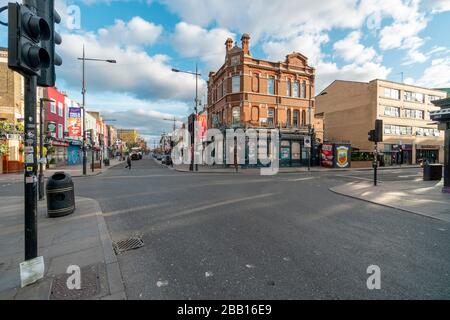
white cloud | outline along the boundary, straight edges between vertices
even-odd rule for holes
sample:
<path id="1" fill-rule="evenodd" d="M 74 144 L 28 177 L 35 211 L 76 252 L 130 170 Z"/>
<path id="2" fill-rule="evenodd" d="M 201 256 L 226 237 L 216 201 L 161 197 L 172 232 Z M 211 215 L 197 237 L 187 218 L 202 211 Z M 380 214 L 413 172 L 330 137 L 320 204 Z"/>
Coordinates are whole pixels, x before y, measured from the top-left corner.
<path id="1" fill-rule="evenodd" d="M 147 46 L 155 43 L 163 31 L 163 27 L 152 23 L 145 20 L 140 17 L 133 17 L 128 23 L 121 20 L 116 20 L 114 25 L 106 28 L 102 28 L 98 30 L 99 40 L 104 43 L 107 44 L 111 42 L 121 45 L 132 46 Z"/>
<path id="2" fill-rule="evenodd" d="M 208 30 L 197 25 L 181 22 L 175 26 L 175 30 L 172 39 L 172 44 L 175 50 L 183 57 L 191 58 L 198 57 L 205 63 L 208 70 L 216 70 L 223 64 L 225 55 L 225 47 L 224 43 L 227 38 L 231 38 L 234 39 L 235 35 L 226 29 L 222 28 L 215 28 Z"/>
<path id="3" fill-rule="evenodd" d="M 431 65 L 425 70 L 423 74 L 416 82 L 416 84 L 421 86 L 433 88 L 439 88 L 450 87 L 450 59 L 447 55 L 447 57 L 432 60 Z"/>
<path id="4" fill-rule="evenodd" d="M 323 33 L 304 33 L 292 38 L 269 41 L 263 44 L 263 50 L 267 55 L 269 60 L 283 61 L 286 55 L 294 51 L 301 53 L 309 58 L 308 63 L 313 66 L 316 66 L 318 62 L 322 59 L 321 46 L 329 41 L 329 37 Z"/>
<path id="5" fill-rule="evenodd" d="M 359 65 L 354 63 L 346 65 L 340 68 L 335 63 L 321 62 L 316 68 L 321 71 L 318 72 L 316 80 L 316 94 L 317 94 L 332 82 L 335 80 L 346 80 L 366 82 L 375 79 L 386 79 L 392 69 L 382 66 L 381 64 L 372 62 L 366 62 Z"/>
<path id="6" fill-rule="evenodd" d="M 345 38 L 334 43 L 333 47 L 335 54 L 342 58 L 345 62 L 353 62 L 357 64 L 362 64 L 366 62 L 380 62 L 381 58 L 372 47 L 366 47 L 359 42 L 362 36 L 361 31 L 354 31 L 350 33 Z"/>
<path id="7" fill-rule="evenodd" d="M 130 39 L 130 43 L 110 42 L 102 41 L 102 34 L 82 32 L 78 34 L 62 34 L 63 42 L 58 51 L 63 59 L 63 66 L 58 69 L 58 76 L 62 77 L 70 87 L 76 87 L 80 85 L 81 77 L 81 65 L 77 58 L 81 56 L 83 43 L 85 45 L 87 57 L 117 60 L 117 64 L 110 64 L 99 62 L 87 62 L 87 78 L 88 90 L 112 91 L 128 93 L 142 99 L 170 99 L 191 100 L 195 86 L 195 78 L 190 75 L 171 72 L 170 57 L 163 55 L 150 55 L 135 46 L 137 39 Z M 205 88 L 205 82 L 200 79 L 200 88 Z"/>
<path id="8" fill-rule="evenodd" d="M 438 13 L 448 11 L 450 11 L 450 1 L 448 0 L 428 0 L 424 2 L 433 13 Z"/>

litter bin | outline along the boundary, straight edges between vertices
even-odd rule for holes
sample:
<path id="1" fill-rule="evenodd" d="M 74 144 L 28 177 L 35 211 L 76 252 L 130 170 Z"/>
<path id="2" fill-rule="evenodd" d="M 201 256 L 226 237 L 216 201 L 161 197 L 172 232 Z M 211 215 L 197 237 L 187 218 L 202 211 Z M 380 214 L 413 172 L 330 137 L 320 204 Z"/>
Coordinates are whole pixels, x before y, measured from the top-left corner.
<path id="1" fill-rule="evenodd" d="M 110 166 L 110 159 L 108 158 L 109 159 L 104 159 L 104 165 L 106 166 Z"/>
<path id="2" fill-rule="evenodd" d="M 424 167 L 423 176 L 423 180 L 426 181 L 433 181 L 437 180 L 438 181 L 442 179 L 442 171 L 443 165 L 439 164 L 425 164 Z"/>
<path id="3" fill-rule="evenodd" d="M 70 214 L 74 212 L 75 206 L 74 185 L 70 174 L 63 172 L 57 172 L 48 179 L 46 188 L 47 202 L 47 208 L 48 216 L 53 218 L 65 216 Z"/>

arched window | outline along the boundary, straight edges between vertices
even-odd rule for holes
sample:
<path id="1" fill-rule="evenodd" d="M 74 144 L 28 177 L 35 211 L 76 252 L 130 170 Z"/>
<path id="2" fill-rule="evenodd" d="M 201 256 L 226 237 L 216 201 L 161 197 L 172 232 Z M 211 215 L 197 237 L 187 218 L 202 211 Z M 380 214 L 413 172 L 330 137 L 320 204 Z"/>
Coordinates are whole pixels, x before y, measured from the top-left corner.
<path id="1" fill-rule="evenodd" d="M 275 123 L 275 109 L 273 108 L 268 108 L 267 115 L 267 125 L 270 127 L 274 127 Z"/>
<path id="2" fill-rule="evenodd" d="M 306 124 L 306 111 L 304 110 L 302 110 L 302 126 L 305 126 Z"/>
<path id="3" fill-rule="evenodd" d="M 287 128 L 291 127 L 291 110 L 289 109 L 287 110 L 286 123 L 286 127 L 289 127 Z"/>

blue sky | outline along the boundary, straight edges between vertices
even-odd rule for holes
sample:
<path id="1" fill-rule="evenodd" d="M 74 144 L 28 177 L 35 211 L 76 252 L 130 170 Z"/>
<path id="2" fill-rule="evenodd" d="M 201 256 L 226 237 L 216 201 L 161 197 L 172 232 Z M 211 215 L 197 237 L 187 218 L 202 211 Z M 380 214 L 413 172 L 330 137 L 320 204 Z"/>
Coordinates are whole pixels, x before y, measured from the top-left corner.
<path id="1" fill-rule="evenodd" d="M 63 19 L 60 29 L 64 43 L 58 50 L 63 58 L 63 66 L 58 69 L 58 88 L 67 92 L 72 99 L 80 100 L 81 65 L 77 60 L 84 43 L 88 57 L 117 59 L 118 64 L 89 63 L 87 71 L 88 94 L 87 99 L 88 108 L 101 111 L 108 118 L 114 118 L 118 127 L 136 126 L 149 141 L 163 131 L 169 131 L 173 124 L 162 119 L 175 116 L 182 120 L 192 109 L 195 84 L 193 76 L 171 73 L 171 67 L 193 70 L 197 62 L 203 76 L 200 84 L 202 97 L 205 101 L 205 82 L 209 71 L 217 69 L 223 63 L 225 38 L 231 37 L 240 44 L 240 37 L 245 31 L 251 35 L 251 54 L 262 59 L 281 60 L 290 52 L 297 51 L 309 57 L 310 64 L 317 68 L 316 94 L 334 79 L 366 81 L 376 78 L 400 81 L 402 72 L 405 82 L 428 87 L 450 87 L 450 0 L 344 0 L 322 1 L 298 0 L 294 1 L 270 0 L 56 0 L 58 9 Z M 6 28 L 0 27 L 0 46 L 7 46 Z M 0 0 L 0 5 L 6 4 L 7 0 Z M 2 13 L 1 20 L 7 19 Z"/>

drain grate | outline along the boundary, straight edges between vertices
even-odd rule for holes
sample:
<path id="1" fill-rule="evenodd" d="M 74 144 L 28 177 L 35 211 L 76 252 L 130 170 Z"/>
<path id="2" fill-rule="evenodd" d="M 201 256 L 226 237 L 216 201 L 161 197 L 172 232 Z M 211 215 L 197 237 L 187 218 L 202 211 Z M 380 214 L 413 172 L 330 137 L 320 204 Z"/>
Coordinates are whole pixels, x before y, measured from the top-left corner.
<path id="1" fill-rule="evenodd" d="M 67 280 L 70 274 L 62 274 L 55 277 L 52 284 L 50 299 L 53 300 L 81 300 L 90 298 L 98 294 L 100 289 L 99 274 L 98 265 L 90 265 L 92 266 L 87 266 L 80 269 L 81 273 L 81 289 L 69 289 L 67 285 Z"/>
<path id="2" fill-rule="evenodd" d="M 137 249 L 145 245 L 141 237 L 137 237 L 135 236 L 127 239 L 121 240 L 118 241 L 113 243 L 113 247 L 116 254 L 119 254 L 126 251 Z"/>

